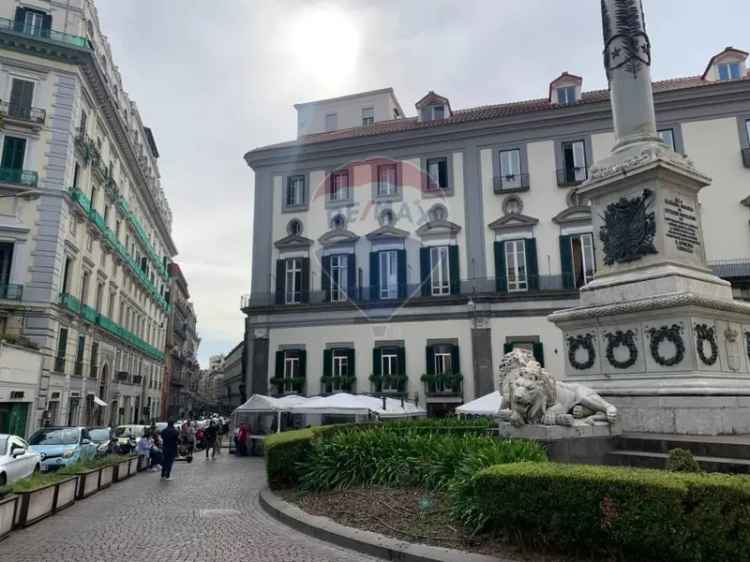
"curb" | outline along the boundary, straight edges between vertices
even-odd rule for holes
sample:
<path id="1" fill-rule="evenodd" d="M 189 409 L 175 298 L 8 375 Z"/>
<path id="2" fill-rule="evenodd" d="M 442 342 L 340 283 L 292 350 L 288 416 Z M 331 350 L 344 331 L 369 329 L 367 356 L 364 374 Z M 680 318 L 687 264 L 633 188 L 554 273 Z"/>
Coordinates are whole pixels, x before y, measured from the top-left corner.
<path id="1" fill-rule="evenodd" d="M 410 543 L 368 531 L 356 529 L 339 524 L 326 517 L 308 514 L 298 507 L 283 500 L 266 487 L 259 492 L 259 500 L 264 511 L 277 520 L 309 536 L 367 555 L 383 559 L 404 562 L 496 562 L 514 562 L 510 560 L 446 548 Z"/>

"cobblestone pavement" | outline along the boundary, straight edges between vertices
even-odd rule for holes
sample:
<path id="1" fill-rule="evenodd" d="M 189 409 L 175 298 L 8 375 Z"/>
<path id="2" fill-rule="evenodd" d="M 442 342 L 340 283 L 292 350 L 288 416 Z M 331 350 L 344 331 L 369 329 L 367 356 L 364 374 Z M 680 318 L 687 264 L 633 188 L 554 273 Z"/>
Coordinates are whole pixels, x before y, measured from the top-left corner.
<path id="1" fill-rule="evenodd" d="M 256 496 L 265 483 L 263 459 L 235 457 L 224 453 L 212 461 L 198 455 L 192 464 L 176 462 L 171 481 L 161 481 L 159 473 L 141 473 L 77 503 L 63 511 L 26 529 L 15 531 L 0 545 L 0 562 L 102 562 L 106 561 L 191 562 L 329 562 L 372 561 L 376 559 L 335 547 L 294 531 L 270 518 L 260 507 Z"/>

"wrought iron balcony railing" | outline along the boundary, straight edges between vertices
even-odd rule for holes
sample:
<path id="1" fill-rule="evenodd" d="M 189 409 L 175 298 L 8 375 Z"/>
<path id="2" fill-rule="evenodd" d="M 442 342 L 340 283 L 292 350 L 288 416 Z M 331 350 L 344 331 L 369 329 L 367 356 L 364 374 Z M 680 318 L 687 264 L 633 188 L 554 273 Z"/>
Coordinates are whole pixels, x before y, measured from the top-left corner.
<path id="1" fill-rule="evenodd" d="M 530 185 L 529 180 L 529 174 L 526 173 L 522 174 L 508 174 L 494 177 L 494 191 L 497 193 L 501 193 L 528 190 Z"/>
<path id="2" fill-rule="evenodd" d="M 40 125 L 44 124 L 46 116 L 46 112 L 44 109 L 36 108 L 22 104 L 6 102 L 0 100 L 0 112 L 10 118 L 18 121 L 22 121 L 34 124 Z"/>
<path id="3" fill-rule="evenodd" d="M 557 169 L 557 180 L 558 186 L 563 187 L 575 186 L 580 184 L 587 179 L 589 170 L 588 167 L 567 167 L 565 168 Z"/>
<path id="4" fill-rule="evenodd" d="M 10 183 L 20 185 L 27 187 L 36 187 L 38 182 L 38 176 L 37 172 L 33 171 L 14 168 L 0 168 L 0 183 Z"/>
<path id="5" fill-rule="evenodd" d="M 0 31 L 7 31 L 20 34 L 27 36 L 63 44 L 74 47 L 93 50 L 93 45 L 88 39 L 83 37 L 30 25 L 23 21 L 17 21 L 6 18 L 0 18 Z"/>
<path id="6" fill-rule="evenodd" d="M 431 397 L 448 397 L 463 396 L 462 388 L 463 376 L 461 373 L 442 373 L 440 374 L 423 374 L 420 380 L 424 383 L 426 396 Z"/>
<path id="7" fill-rule="evenodd" d="M 276 395 L 291 393 L 297 393 L 302 394 L 304 391 L 305 381 L 305 377 L 295 377 L 291 378 L 287 377 L 275 377 L 270 379 L 271 384 L 276 387 Z"/>

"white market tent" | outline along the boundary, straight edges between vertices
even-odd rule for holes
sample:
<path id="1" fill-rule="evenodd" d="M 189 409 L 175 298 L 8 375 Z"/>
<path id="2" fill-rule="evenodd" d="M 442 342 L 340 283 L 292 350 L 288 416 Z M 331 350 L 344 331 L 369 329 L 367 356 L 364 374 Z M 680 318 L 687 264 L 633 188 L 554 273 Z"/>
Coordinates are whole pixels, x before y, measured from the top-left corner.
<path id="1" fill-rule="evenodd" d="M 235 415 L 240 413 L 251 414 L 277 414 L 277 432 L 281 430 L 281 414 L 288 411 L 291 406 L 295 404 L 300 404 L 310 400 L 303 396 L 291 395 L 280 398 L 276 398 L 258 394 L 254 394 L 244 403 L 236 408 L 232 414 L 232 420 L 236 419 Z"/>
<path id="2" fill-rule="evenodd" d="M 422 416 L 426 415 L 426 411 L 411 402 L 398 400 L 391 398 L 385 398 L 385 408 L 383 398 L 365 395 L 356 395 L 345 393 L 338 393 L 329 396 L 309 398 L 303 403 L 290 406 L 288 411 L 297 414 L 348 415 L 366 415 L 373 413 L 382 418 L 388 418 Z"/>
<path id="3" fill-rule="evenodd" d="M 502 399 L 500 391 L 495 391 L 458 407 L 455 410 L 457 414 L 470 415 L 493 416 L 497 413 L 500 408 Z"/>

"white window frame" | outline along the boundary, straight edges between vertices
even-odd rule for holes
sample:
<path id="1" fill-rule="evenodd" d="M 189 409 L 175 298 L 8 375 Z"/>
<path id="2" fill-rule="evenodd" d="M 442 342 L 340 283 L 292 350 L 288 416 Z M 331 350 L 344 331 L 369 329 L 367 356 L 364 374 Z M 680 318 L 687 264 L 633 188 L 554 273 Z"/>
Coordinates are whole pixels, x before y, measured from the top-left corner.
<path id="1" fill-rule="evenodd" d="M 44 19 L 44 14 L 36 10 L 26 10 L 24 17 L 24 32 L 33 35 L 39 35 L 43 29 Z"/>
<path id="2" fill-rule="evenodd" d="M 395 250 L 385 250 L 378 253 L 379 267 L 379 296 L 381 300 L 394 299 L 398 298 L 398 252 Z"/>
<path id="3" fill-rule="evenodd" d="M 568 105 L 572 104 L 576 102 L 576 86 L 570 85 L 566 86 L 560 86 L 555 89 L 557 89 L 558 105 Z"/>
<path id="4" fill-rule="evenodd" d="M 433 368 L 436 375 L 441 375 L 453 372 L 452 359 L 452 354 L 448 351 L 443 351 L 442 349 L 434 352 Z M 437 392 L 444 392 L 446 389 L 443 382 L 436 382 L 433 389 Z"/>
<path id="5" fill-rule="evenodd" d="M 287 181 L 286 203 L 285 206 L 291 208 L 302 207 L 305 203 L 305 175 L 295 175 L 289 177 Z M 290 193 L 291 195 L 291 202 L 290 199 Z"/>
<path id="6" fill-rule="evenodd" d="M 362 119 L 362 126 L 364 127 L 373 125 L 375 121 L 374 120 L 375 112 L 374 107 L 365 107 L 361 109 Z"/>
<path id="7" fill-rule="evenodd" d="M 381 197 L 384 196 L 391 196 L 397 194 L 397 176 L 398 178 L 397 167 L 395 164 L 385 164 L 377 167 L 377 196 Z M 384 176 L 380 172 L 388 170 L 388 174 Z"/>
<path id="8" fill-rule="evenodd" d="M 563 154 L 563 165 L 566 172 L 568 168 L 565 159 L 565 146 L 570 144 L 573 154 L 573 168 L 575 181 L 580 182 L 587 180 L 587 169 L 588 165 L 587 161 L 585 141 L 582 140 L 564 142 L 562 146 Z"/>
<path id="9" fill-rule="evenodd" d="M 386 392 L 391 391 L 398 391 L 398 386 L 386 385 L 386 377 L 399 374 L 398 356 L 395 352 L 381 353 L 381 373 L 383 377 L 382 391 Z"/>
<path id="10" fill-rule="evenodd" d="M 341 254 L 331 256 L 330 261 L 330 298 L 331 302 L 342 302 L 347 300 L 348 280 L 348 262 L 349 256 L 345 254 Z"/>
<path id="11" fill-rule="evenodd" d="M 431 294 L 435 296 L 450 295 L 450 271 L 449 246 L 435 246 L 430 248 L 431 288 Z"/>
<path id="12" fill-rule="evenodd" d="M 284 352 L 284 365 L 283 378 L 286 380 L 290 380 L 299 377 L 300 371 L 300 357 L 296 354 L 291 354 L 288 352 Z"/>
<path id="13" fill-rule="evenodd" d="M 498 155 L 502 188 L 507 189 L 517 188 L 521 187 L 521 150 L 517 149 L 512 149 L 500 150 Z"/>
<path id="14" fill-rule="evenodd" d="M 520 239 L 505 241 L 504 246 L 507 288 L 508 292 L 520 292 L 528 290 L 528 273 L 526 261 L 525 246 L 525 240 Z"/>
<path id="15" fill-rule="evenodd" d="M 285 261 L 285 281 L 284 286 L 285 300 L 285 304 L 299 304 L 301 301 L 302 264 L 301 258 L 287 258 Z"/>
<path id="16" fill-rule="evenodd" d="M 746 119 L 745 120 L 745 131 L 748 144 L 749 146 L 750 144 L 750 118 Z"/>
<path id="17" fill-rule="evenodd" d="M 719 76 L 719 80 L 722 81 L 736 80 L 742 78 L 742 71 L 740 62 L 736 61 L 730 61 L 726 62 L 720 63 L 717 66 L 717 71 Z M 722 78 L 722 70 L 725 70 L 726 74 L 726 77 Z M 733 75 L 736 70 L 736 76 Z"/>
<path id="18" fill-rule="evenodd" d="M 668 145 L 674 151 L 678 150 L 677 149 L 675 141 L 675 134 L 673 128 L 667 128 L 656 131 L 664 143 Z"/>
<path id="19" fill-rule="evenodd" d="M 435 158 L 428 158 L 426 164 L 426 170 L 429 183 L 427 187 L 427 191 L 434 191 L 447 190 L 449 186 L 447 185 L 440 185 L 440 165 L 444 162 L 446 173 L 446 183 L 448 180 L 448 172 L 449 174 L 447 158 L 443 157 L 437 157 Z M 435 174 L 433 174 L 433 165 Z"/>
<path id="20" fill-rule="evenodd" d="M 581 257 L 581 261 L 583 268 L 583 286 L 592 281 L 596 271 L 596 264 L 595 259 L 592 233 L 583 233 L 581 234 L 573 235 L 570 240 L 571 246 L 571 257 L 573 257 L 574 251 L 573 240 L 577 238 L 580 240 Z M 577 271 L 574 271 L 574 281 L 578 287 L 578 280 Z"/>
<path id="21" fill-rule="evenodd" d="M 446 115 L 445 106 L 443 105 L 437 105 L 432 107 L 432 120 L 438 120 L 445 119 Z"/>
<path id="22" fill-rule="evenodd" d="M 332 363 L 331 370 L 332 376 L 336 378 L 331 383 L 331 391 L 336 392 L 342 390 L 342 386 L 340 383 L 340 378 L 343 377 L 348 376 L 349 370 L 349 356 L 341 351 L 334 350 L 332 353 Z"/>
<path id="23" fill-rule="evenodd" d="M 345 201 L 349 199 L 349 190 L 350 186 L 349 173 L 346 169 L 342 171 L 333 172 L 330 185 L 329 201 L 334 202 Z M 345 178 L 345 183 L 343 183 L 343 178 Z"/>

